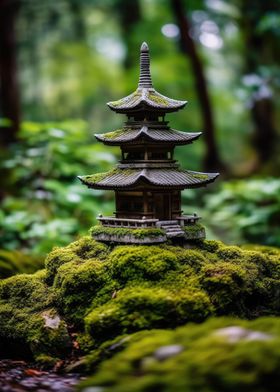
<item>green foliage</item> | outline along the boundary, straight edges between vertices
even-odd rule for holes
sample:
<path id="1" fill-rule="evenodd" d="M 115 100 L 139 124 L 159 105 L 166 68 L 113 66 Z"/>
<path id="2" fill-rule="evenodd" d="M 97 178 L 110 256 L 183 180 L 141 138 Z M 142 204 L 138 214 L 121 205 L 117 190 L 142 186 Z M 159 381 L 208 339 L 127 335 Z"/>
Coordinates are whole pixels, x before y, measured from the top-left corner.
<path id="1" fill-rule="evenodd" d="M 95 375 L 81 384 L 81 390 L 87 387 L 98 388 L 105 392 L 140 392 L 159 391 L 193 392 L 206 391 L 212 392 L 241 390 L 250 392 L 276 390 L 280 388 L 279 376 L 280 356 L 280 318 L 263 318 L 253 321 L 244 321 L 228 318 L 212 319 L 200 325 L 189 325 L 170 331 L 163 330 L 145 331 L 117 339 L 109 345 L 103 345 L 95 356 L 90 357 L 92 361 L 97 363 L 103 359 L 103 363 L 95 368 Z"/>
<path id="2" fill-rule="evenodd" d="M 78 174 L 84 174 L 90 170 L 98 172 L 111 167 L 115 160 L 114 155 L 101 145 L 94 144 L 87 127 L 83 121 L 66 121 L 58 124 L 52 123 L 41 124 L 31 123 L 23 123 L 20 135 L 22 142 L 12 146 L 5 162 L 0 163 L 1 169 L 5 174 L 3 184 L 7 196 L 3 200 L 0 216 L 0 249 L 22 249 L 33 254 L 43 254 L 51 249 L 54 244 L 63 245 L 72 241 L 76 235 L 87 231 L 97 214 L 101 212 L 107 213 L 113 209 L 113 201 L 109 195 L 104 196 L 102 191 L 93 193 L 82 186 L 76 178 Z"/>
<path id="3" fill-rule="evenodd" d="M 280 246 L 280 230 L 279 226 L 280 210 L 280 179 L 267 178 L 247 181 L 236 181 L 226 182 L 221 185 L 220 191 L 205 197 L 206 209 L 204 213 L 204 219 L 217 234 L 226 242 L 243 242 L 256 243 L 268 245 Z"/>

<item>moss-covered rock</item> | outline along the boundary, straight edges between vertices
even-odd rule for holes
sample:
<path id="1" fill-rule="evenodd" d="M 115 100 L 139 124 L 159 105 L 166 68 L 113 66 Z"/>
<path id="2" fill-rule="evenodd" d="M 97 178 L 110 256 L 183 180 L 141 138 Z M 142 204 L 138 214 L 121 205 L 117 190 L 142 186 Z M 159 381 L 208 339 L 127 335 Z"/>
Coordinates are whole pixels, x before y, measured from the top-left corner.
<path id="1" fill-rule="evenodd" d="M 30 274 L 35 272 L 43 267 L 43 258 L 31 256 L 15 250 L 6 250 L 0 249 L 0 279 L 7 278 L 13 275 L 20 273 L 30 273 Z"/>
<path id="2" fill-rule="evenodd" d="M 2 281 L 0 285 L 0 349 L 3 353 L 4 349 L 9 352 L 10 349 L 29 352 L 35 357 L 44 353 L 48 354 L 57 355 L 61 357 L 65 355 L 71 346 L 71 342 L 67 330 L 67 325 L 60 317 L 55 308 L 55 294 L 54 290 L 46 285 L 45 280 L 46 275 L 44 271 L 40 271 L 33 275 L 18 275 Z"/>
<path id="3" fill-rule="evenodd" d="M 64 264 L 69 262 L 73 262 L 81 263 L 86 260 L 92 258 L 97 257 L 101 260 L 105 260 L 103 259 L 106 258 L 108 251 L 108 247 L 104 244 L 97 242 L 90 237 L 86 236 L 77 241 L 72 243 L 66 247 L 60 248 L 56 247 L 47 257 L 45 263 L 46 268 L 47 272 L 47 278 L 51 283 L 55 276 L 59 267 Z"/>
<path id="4" fill-rule="evenodd" d="M 87 331 L 95 340 L 103 341 L 124 333 L 130 333 L 135 331 L 156 328 L 171 328 L 183 324 L 187 321 L 194 321 L 198 322 L 203 320 L 211 313 L 212 309 L 208 296 L 199 290 L 180 290 L 177 294 L 166 289 L 156 288 L 144 288 L 136 286 L 123 289 L 115 299 L 93 310 L 85 319 Z"/>
<path id="5" fill-rule="evenodd" d="M 64 248 L 55 248 L 46 259 L 46 269 L 31 275 L 18 275 L 2 281 L 0 285 L 0 346 L 6 348 L 9 341 L 24 345 L 35 357 L 41 356 L 62 357 L 71 347 L 71 339 L 77 339 L 83 353 L 99 350 L 100 345 L 125 334 L 157 328 L 171 329 L 190 322 L 201 322 L 211 315 L 232 315 L 244 318 L 254 318 L 261 315 L 278 315 L 280 311 L 279 295 L 280 283 L 280 250 L 267 248 L 260 250 L 231 247 L 216 241 L 200 241 L 191 249 L 166 244 L 159 246 L 118 246 L 112 247 L 97 242 L 90 237 L 84 237 Z"/>
<path id="6" fill-rule="evenodd" d="M 80 390 L 85 390 L 90 387 L 94 390 L 105 392 L 202 392 L 232 391 L 261 392 L 276 391 L 280 389 L 279 369 L 280 365 L 280 318 L 263 318 L 251 322 L 232 319 L 211 319 L 200 325 L 191 324 L 171 331 L 163 330 L 144 331 L 117 339 L 109 344 L 104 344 L 89 357 L 92 363 L 104 362 L 95 369 L 96 374 L 81 385 Z"/>

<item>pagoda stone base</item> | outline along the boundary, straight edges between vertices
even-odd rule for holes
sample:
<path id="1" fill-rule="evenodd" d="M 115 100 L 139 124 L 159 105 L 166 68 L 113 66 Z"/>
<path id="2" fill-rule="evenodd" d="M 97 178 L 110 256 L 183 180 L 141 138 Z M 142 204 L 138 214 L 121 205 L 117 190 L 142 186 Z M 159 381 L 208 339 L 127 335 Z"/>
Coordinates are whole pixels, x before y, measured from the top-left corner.
<path id="1" fill-rule="evenodd" d="M 103 242 L 111 242 L 125 244 L 158 244 L 173 240 L 176 242 L 189 242 L 189 241 L 205 239 L 205 228 L 195 220 L 189 223 L 186 223 L 186 219 L 179 218 L 175 220 L 171 220 L 161 221 L 156 219 L 152 220 L 135 220 L 131 219 L 122 221 L 120 218 L 105 218 L 101 217 L 99 225 L 95 226 L 91 229 L 91 234 L 95 240 Z"/>
<path id="2" fill-rule="evenodd" d="M 167 237 L 165 231 L 161 229 L 156 227 L 150 228 L 133 228 L 97 225 L 91 229 L 91 233 L 94 239 L 98 241 L 105 242 L 111 242 L 127 244 L 154 244 L 163 243 L 167 241 Z"/>
<path id="3" fill-rule="evenodd" d="M 104 242 L 113 242 L 123 244 L 141 244 L 145 245 L 152 244 L 157 244 L 166 242 L 167 240 L 166 236 L 164 235 L 157 237 L 148 237 L 138 238 L 133 235 L 134 234 L 119 236 L 121 235 L 105 234 L 93 234 L 93 238 L 97 241 Z"/>

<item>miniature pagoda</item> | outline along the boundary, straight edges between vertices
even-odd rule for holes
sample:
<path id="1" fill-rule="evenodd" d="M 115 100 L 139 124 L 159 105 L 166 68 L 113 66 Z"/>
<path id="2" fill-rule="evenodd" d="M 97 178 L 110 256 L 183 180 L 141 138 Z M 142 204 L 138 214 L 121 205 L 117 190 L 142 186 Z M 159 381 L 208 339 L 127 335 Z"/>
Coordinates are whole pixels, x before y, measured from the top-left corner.
<path id="1" fill-rule="evenodd" d="M 157 92 L 153 87 L 150 71 L 150 59 L 148 45 L 144 42 L 141 47 L 140 58 L 140 76 L 137 90 L 126 97 L 119 100 L 108 103 L 109 108 L 117 113 L 126 114 L 127 120 L 121 129 L 111 132 L 95 135 L 96 139 L 107 145 L 121 147 L 122 158 L 114 169 L 105 173 L 83 176 L 79 176 L 80 180 L 90 188 L 114 191 L 116 209 L 113 217 L 98 216 L 100 225 L 93 227 L 92 234 L 94 238 L 101 241 L 135 243 L 152 243 L 163 242 L 170 238 L 186 241 L 205 237 L 205 232 L 203 227 L 196 222 L 199 218 L 196 214 L 184 215 L 181 209 L 181 191 L 187 188 L 196 188 L 204 186 L 214 181 L 219 173 L 203 173 L 181 169 L 174 157 L 174 150 L 176 146 L 187 145 L 198 139 L 201 133 L 189 133 L 175 130 L 169 127 L 164 114 L 177 111 L 183 108 L 187 102 L 171 99 Z"/>

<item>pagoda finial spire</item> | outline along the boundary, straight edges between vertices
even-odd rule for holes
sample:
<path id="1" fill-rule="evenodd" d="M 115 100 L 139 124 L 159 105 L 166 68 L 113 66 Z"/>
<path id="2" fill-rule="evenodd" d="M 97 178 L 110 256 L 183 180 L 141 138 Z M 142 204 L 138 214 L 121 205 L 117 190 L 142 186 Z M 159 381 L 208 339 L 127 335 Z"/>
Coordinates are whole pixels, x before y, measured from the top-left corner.
<path id="1" fill-rule="evenodd" d="M 141 46 L 140 53 L 140 73 L 138 87 L 141 88 L 153 88 L 150 71 L 150 59 L 149 48 L 146 42 L 143 42 Z"/>

